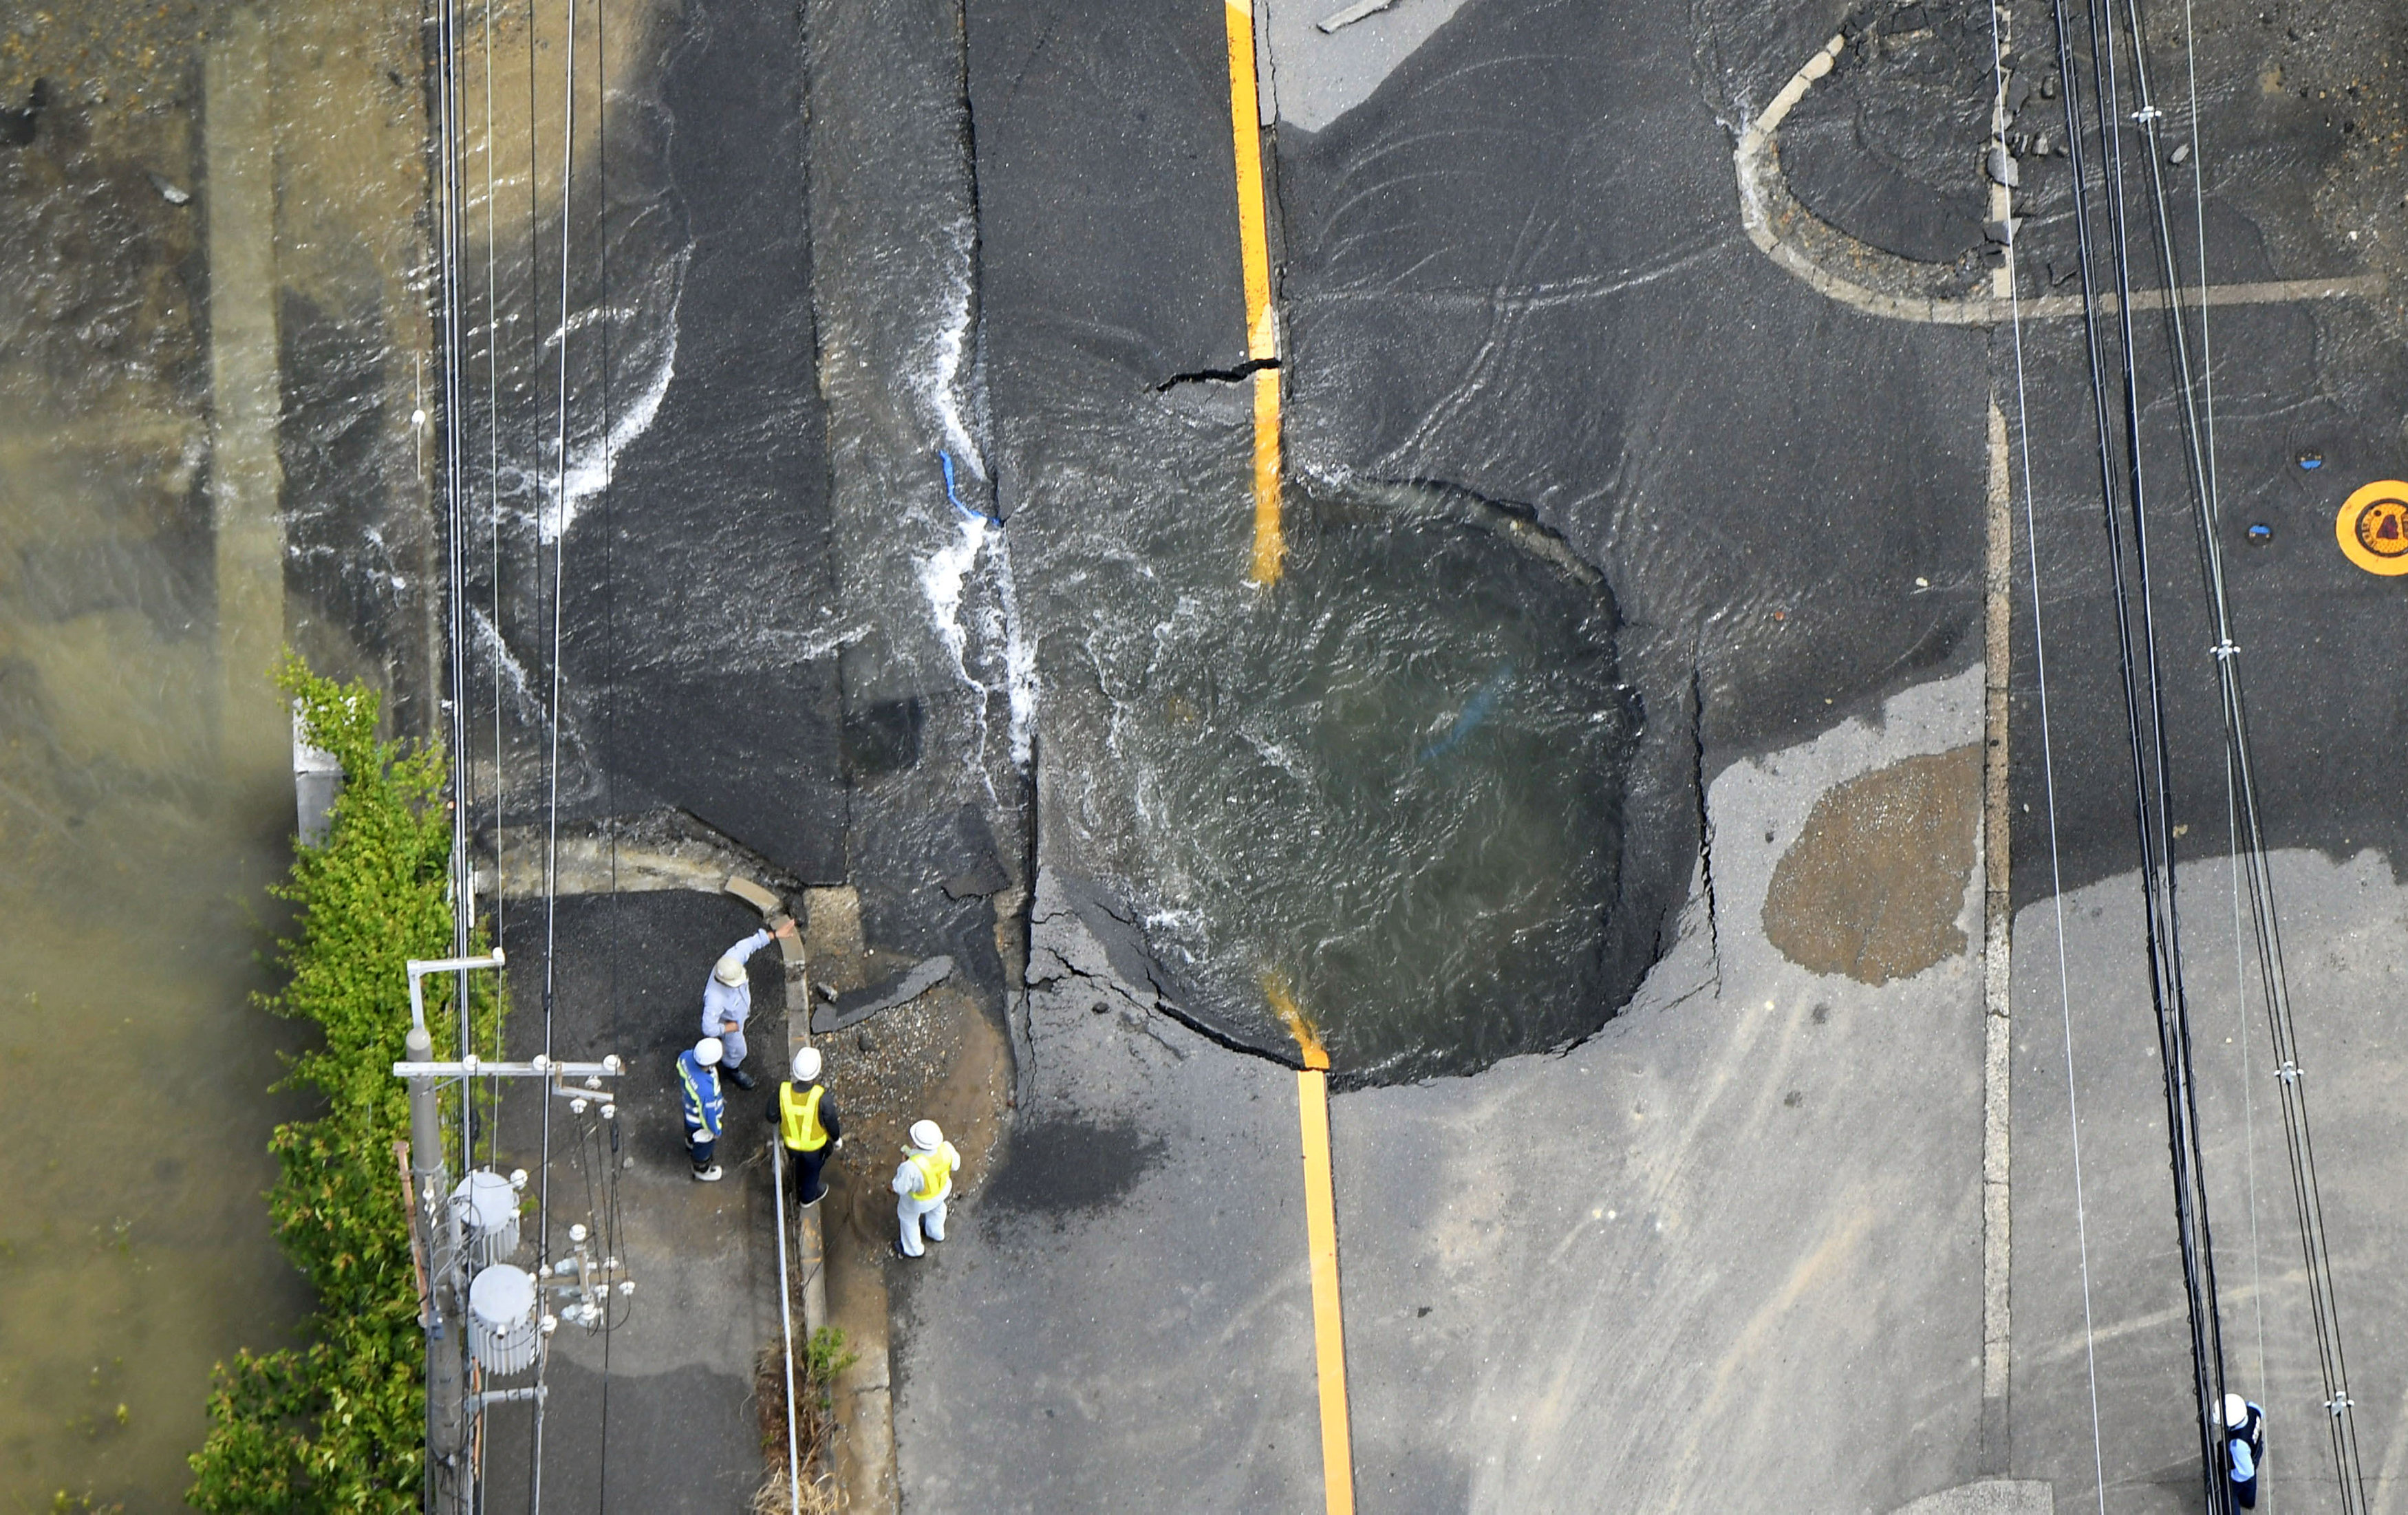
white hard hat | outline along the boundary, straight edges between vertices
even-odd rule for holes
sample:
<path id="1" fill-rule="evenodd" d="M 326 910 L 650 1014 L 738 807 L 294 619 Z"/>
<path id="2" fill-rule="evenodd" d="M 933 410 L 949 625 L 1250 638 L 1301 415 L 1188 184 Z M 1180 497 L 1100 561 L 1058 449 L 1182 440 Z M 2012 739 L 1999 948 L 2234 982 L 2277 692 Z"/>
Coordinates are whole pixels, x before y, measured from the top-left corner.
<path id="1" fill-rule="evenodd" d="M 2247 1401 L 2239 1394 L 2228 1394 L 2223 1400 L 2223 1425 L 2229 1429 L 2237 1429 L 2246 1422 L 2248 1411 Z"/>
<path id="2" fill-rule="evenodd" d="M 821 1053 L 815 1049 L 807 1047 L 796 1051 L 791 1064 L 794 1081 L 806 1083 L 816 1079 L 821 1072 L 822 1065 Z"/>
<path id="3" fill-rule="evenodd" d="M 934 1152 L 944 1141 L 943 1134 L 936 1122 L 922 1119 L 910 1128 L 910 1139 L 914 1149 L 923 1152 Z"/>
<path id="4" fill-rule="evenodd" d="M 715 965 L 714 976 L 719 982 L 732 986 L 743 982 L 746 977 L 746 970 L 744 961 L 731 953 L 721 958 Z"/>
<path id="5" fill-rule="evenodd" d="M 696 1061 L 706 1066 L 718 1065 L 723 1061 L 724 1048 L 719 1037 L 705 1037 L 696 1042 L 694 1051 Z"/>

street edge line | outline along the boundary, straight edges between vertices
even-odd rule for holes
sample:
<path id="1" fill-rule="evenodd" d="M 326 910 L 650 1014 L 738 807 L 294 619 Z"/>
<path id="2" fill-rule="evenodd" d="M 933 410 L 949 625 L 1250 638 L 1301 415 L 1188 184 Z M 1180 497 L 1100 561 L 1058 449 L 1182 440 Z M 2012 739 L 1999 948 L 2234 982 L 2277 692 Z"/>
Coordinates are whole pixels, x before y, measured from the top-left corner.
<path id="1" fill-rule="evenodd" d="M 1982 1472 L 2003 1479 L 2011 1471 L 2011 973 L 2012 926 L 2009 740 L 2013 548 L 2012 483 L 2006 419 L 1994 393 L 1986 412 L 1988 463 L 1985 553 L 1985 741 L 1983 822 L 1984 921 L 1983 1364 Z"/>

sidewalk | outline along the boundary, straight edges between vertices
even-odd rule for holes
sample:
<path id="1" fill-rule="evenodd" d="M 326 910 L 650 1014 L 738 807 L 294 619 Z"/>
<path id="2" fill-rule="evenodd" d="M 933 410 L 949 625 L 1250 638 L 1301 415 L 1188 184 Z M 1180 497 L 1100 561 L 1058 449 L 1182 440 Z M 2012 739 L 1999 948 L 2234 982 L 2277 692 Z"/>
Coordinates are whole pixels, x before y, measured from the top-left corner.
<path id="1" fill-rule="evenodd" d="M 700 985 L 719 952 L 759 924 L 754 911 L 732 896 L 667 892 L 560 901 L 554 1053 L 565 1058 L 595 1058 L 613 1050 L 630 1065 L 617 1098 L 626 1166 L 619 1170 L 617 1249 L 637 1289 L 607 1336 L 564 1324 L 553 1339 L 542 1464 L 545 1506 L 656 1515 L 683 1510 L 718 1515 L 743 1508 L 765 1475 L 752 1394 L 754 1357 L 778 1333 L 774 1244 L 762 1112 L 782 1032 L 775 952 L 755 954 L 752 1065 L 765 1088 L 747 1093 L 728 1086 L 723 1182 L 695 1183 L 682 1135 L 674 1058 L 696 1040 Z M 571 1223 L 593 1223 L 608 1203 L 599 1170 L 590 1192 L 573 1136 L 579 1122 L 562 1100 L 553 1112 L 552 1253 L 565 1256 Z M 490 1411 L 485 1508 L 497 1515 L 529 1509 L 529 1408 L 516 1404 Z M 541 917 L 538 904 L 510 914 L 513 1056 L 541 1051 Z M 499 1168 L 538 1166 L 534 1084 L 512 1091 L 504 1114 Z M 536 1237 L 530 1214 L 521 1265 L 532 1267 Z"/>

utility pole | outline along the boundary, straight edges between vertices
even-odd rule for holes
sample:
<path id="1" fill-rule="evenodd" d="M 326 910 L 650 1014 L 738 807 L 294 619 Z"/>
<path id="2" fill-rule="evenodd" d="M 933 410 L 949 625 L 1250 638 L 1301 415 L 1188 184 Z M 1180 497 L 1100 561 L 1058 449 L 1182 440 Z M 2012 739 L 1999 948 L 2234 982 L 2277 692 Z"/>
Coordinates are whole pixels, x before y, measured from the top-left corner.
<path id="1" fill-rule="evenodd" d="M 522 1320 L 499 1322 L 504 1338 L 515 1333 L 522 1343 L 548 1336 L 561 1319 L 588 1325 L 600 1322 L 609 1293 L 632 1293 L 616 1256 L 595 1256 L 584 1224 L 570 1227 L 574 1255 L 543 1279 L 528 1279 L 500 1255 L 517 1245 L 516 1200 L 505 1194 L 498 1223 L 508 1239 L 496 1247 L 489 1215 L 470 1216 L 478 1235 L 464 1236 L 463 1206 L 473 1206 L 478 1182 L 499 1188 L 492 1175 L 466 1174 L 456 1193 L 446 1161 L 438 1094 L 446 1080 L 458 1083 L 464 1131 L 471 1083 L 479 1078 L 538 1079 L 545 1098 L 563 1097 L 581 1115 L 590 1101 L 600 1103 L 605 1120 L 616 1117 L 600 1080 L 619 1077 L 624 1066 L 614 1054 L 594 1063 L 555 1062 L 540 1055 L 526 1063 L 484 1062 L 472 1055 L 437 1063 L 425 1020 L 422 980 L 432 974 L 458 973 L 464 994 L 469 970 L 504 968 L 504 953 L 497 949 L 488 956 L 408 961 L 412 1023 L 405 1038 L 406 1058 L 392 1068 L 408 1088 L 410 1223 L 428 1263 L 424 1327 L 426 1357 L 426 1515 L 471 1515 L 479 1476 L 470 1436 L 471 1421 L 497 1404 L 543 1401 L 540 1368 L 535 1386 L 466 1393 L 472 1358 L 485 1364 L 487 1383 L 538 1360 L 534 1353 L 505 1365 L 487 1353 L 509 1345 L 496 1336 L 491 1303 L 479 1299 L 477 1320 L 471 1320 L 472 1282 L 490 1267 L 497 1280 L 513 1273 L 529 1304 Z M 548 1294 L 575 1296 L 557 1318 L 533 1302 Z M 510 1192 L 522 1189 L 527 1175 L 519 1171 L 508 1181 Z"/>
<path id="2" fill-rule="evenodd" d="M 425 1515 L 469 1515 L 474 1479 L 463 1457 L 466 1441 L 465 1393 L 466 1333 L 461 1293 L 456 1286 L 459 1257 L 456 1214 L 444 1200 L 450 1190 L 444 1156 L 431 1036 L 424 1022 L 421 979 L 425 973 L 458 969 L 464 991 L 467 967 L 502 967 L 506 960 L 498 950 L 487 958 L 408 962 L 413 1023 L 404 1039 L 408 1063 L 430 1069 L 407 1078 L 410 1121 L 411 1225 L 423 1231 L 423 1249 L 431 1260 L 425 1317 L 426 1448 L 427 1470 Z"/>

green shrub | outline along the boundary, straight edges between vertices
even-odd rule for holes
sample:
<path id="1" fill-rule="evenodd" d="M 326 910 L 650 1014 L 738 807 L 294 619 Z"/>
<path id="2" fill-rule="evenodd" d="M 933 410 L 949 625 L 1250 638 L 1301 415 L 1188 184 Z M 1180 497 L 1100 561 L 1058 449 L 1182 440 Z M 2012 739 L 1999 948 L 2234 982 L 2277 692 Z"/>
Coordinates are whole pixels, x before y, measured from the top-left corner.
<path id="1" fill-rule="evenodd" d="M 416 1511 L 423 1475 L 424 1361 L 402 1181 L 393 1146 L 408 1133 L 406 1087 L 391 1074 L 409 1023 L 405 959 L 450 956 L 454 930 L 447 886 L 451 832 L 441 749 L 378 741 L 379 697 L 367 687 L 319 678 L 288 654 L 277 686 L 298 703 L 308 739 L 338 759 L 345 778 L 323 845 L 298 849 L 290 879 L 272 891 L 296 907 L 296 935 L 278 945 L 285 987 L 259 1001 L 264 1009 L 319 1027 L 323 1043 L 291 1058 L 283 1086 L 314 1089 L 326 1100 L 323 1115 L 278 1126 L 269 1144 L 280 1172 L 267 1198 L 280 1246 L 314 1288 L 317 1307 L 302 1326 L 308 1345 L 257 1355 L 246 1350 L 216 1370 L 207 1442 L 189 1461 L 196 1478 L 186 1498 L 210 1515 Z M 451 979 L 433 977 L 423 986 L 437 1058 L 452 1056 Z M 476 975 L 471 1011 L 476 1045 L 491 1046 L 502 1009 L 494 975 Z"/>
<path id="2" fill-rule="evenodd" d="M 840 1328 L 824 1325 L 811 1333 L 805 1345 L 806 1374 L 811 1380 L 824 1384 L 832 1382 L 838 1376 L 859 1361 L 859 1353 L 846 1351 L 846 1336 Z"/>

